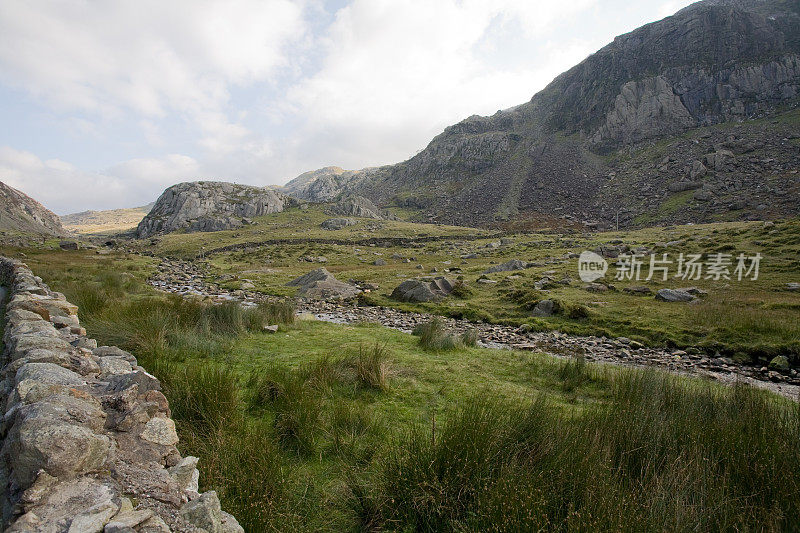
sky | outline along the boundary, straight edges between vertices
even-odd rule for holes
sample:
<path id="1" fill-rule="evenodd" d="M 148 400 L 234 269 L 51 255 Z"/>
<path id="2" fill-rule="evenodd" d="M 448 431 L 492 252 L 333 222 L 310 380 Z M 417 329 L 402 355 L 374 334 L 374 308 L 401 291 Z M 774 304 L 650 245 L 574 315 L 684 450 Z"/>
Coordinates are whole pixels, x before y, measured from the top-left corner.
<path id="1" fill-rule="evenodd" d="M 354 169 L 400 162 L 414 155 L 447 126 L 474 114 L 485 115 L 526 102 L 555 77 L 623 33 L 668 16 L 692 2 L 685 0 L 338 0 L 135 0 L 1 0 L 0 15 L 0 180 L 30 195 L 58 214 L 139 206 L 154 201 L 165 188 L 182 181 L 209 179 L 265 186 L 283 184 L 303 172 L 331 165 Z"/>

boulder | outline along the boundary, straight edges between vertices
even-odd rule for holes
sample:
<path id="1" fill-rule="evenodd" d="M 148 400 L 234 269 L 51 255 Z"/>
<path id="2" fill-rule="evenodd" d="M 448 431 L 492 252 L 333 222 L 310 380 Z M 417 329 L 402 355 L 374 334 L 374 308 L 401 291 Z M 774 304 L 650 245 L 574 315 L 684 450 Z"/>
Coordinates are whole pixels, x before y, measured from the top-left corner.
<path id="1" fill-rule="evenodd" d="M 332 218 L 328 219 L 321 223 L 321 228 L 328 230 L 339 230 L 344 228 L 350 226 L 357 224 L 357 221 L 351 218 Z"/>
<path id="2" fill-rule="evenodd" d="M 659 289 L 655 297 L 657 300 L 669 302 L 688 302 L 694 300 L 695 296 L 684 290 L 676 289 Z"/>
<path id="3" fill-rule="evenodd" d="M 557 311 L 557 304 L 553 300 L 545 299 L 538 302 L 535 306 L 532 312 L 532 316 L 537 317 L 547 317 L 551 316 Z"/>
<path id="4" fill-rule="evenodd" d="M 505 272 L 523 270 L 529 268 L 530 264 L 528 262 L 516 259 L 514 259 L 505 263 L 493 266 L 484 271 L 484 274 L 500 272 Z"/>
<path id="5" fill-rule="evenodd" d="M 450 294 L 453 289 L 453 284 L 447 279 L 443 277 L 438 277 L 432 281 L 414 280 L 407 280 L 403 282 L 395 288 L 391 295 L 393 299 L 410 302 L 424 302 L 437 301 Z"/>
<path id="6" fill-rule="evenodd" d="M 319 268 L 289 282 L 286 286 L 295 286 L 299 287 L 296 295 L 314 299 L 325 299 L 334 298 L 343 299 L 355 297 L 361 292 L 358 288 L 350 284 L 337 280 L 326 268 Z"/>

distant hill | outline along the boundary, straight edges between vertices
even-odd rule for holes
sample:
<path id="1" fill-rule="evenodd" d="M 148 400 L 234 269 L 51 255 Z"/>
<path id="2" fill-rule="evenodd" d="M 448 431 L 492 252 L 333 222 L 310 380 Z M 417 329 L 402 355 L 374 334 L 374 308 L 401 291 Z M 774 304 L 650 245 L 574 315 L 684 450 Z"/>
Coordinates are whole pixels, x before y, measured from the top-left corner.
<path id="1" fill-rule="evenodd" d="M 284 186 L 290 195 L 312 201 L 327 201 L 344 193 L 363 195 L 381 207 L 396 206 L 418 210 L 420 219 L 451 224 L 493 226 L 544 216 L 599 227 L 774 218 L 800 215 L 800 3 L 796 0 L 705 0 L 692 5 L 671 16 L 624 34 L 554 80 L 528 102 L 487 117 L 473 116 L 445 129 L 424 150 L 405 162 L 364 171 L 307 173 Z"/>
<path id="2" fill-rule="evenodd" d="M 66 236 L 68 233 L 60 222 L 59 217 L 35 200 L 20 191 L 0 182 L 0 231 L 4 234 L 29 234 L 59 236 Z"/>
<path id="3" fill-rule="evenodd" d="M 139 207 L 96 211 L 92 210 L 60 216 L 61 222 L 68 230 L 81 234 L 113 233 L 122 232 L 134 229 L 153 207 L 155 202 Z"/>

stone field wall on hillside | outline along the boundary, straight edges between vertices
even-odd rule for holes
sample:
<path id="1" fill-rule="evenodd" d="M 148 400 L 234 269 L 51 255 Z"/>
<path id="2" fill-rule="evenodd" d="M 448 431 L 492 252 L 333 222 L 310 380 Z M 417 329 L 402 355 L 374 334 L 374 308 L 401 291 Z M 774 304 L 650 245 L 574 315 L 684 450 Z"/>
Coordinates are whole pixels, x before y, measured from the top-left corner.
<path id="1" fill-rule="evenodd" d="M 116 347 L 99 346 L 79 324 L 78 308 L 45 284 L 20 262 L 0 257 L 0 283 L 6 290 L 5 322 L 0 377 L 0 439 L 0 502 L 2 506 L 2 530 L 10 532 L 86 533 L 183 532 L 231 533 L 244 531 L 232 516 L 222 511 L 215 491 L 198 494 L 197 457 L 182 457 L 176 447 L 178 439 L 167 400 L 162 393 L 159 381 L 138 365 L 134 356 Z"/>

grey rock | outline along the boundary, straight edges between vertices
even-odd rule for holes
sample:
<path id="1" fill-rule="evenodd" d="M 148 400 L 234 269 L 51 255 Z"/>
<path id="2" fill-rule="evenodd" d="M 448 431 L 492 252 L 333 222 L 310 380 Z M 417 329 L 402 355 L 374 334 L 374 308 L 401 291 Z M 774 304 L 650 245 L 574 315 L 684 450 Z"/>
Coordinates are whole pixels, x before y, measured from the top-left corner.
<path id="1" fill-rule="evenodd" d="M 147 422 L 140 438 L 150 442 L 161 445 L 168 446 L 176 444 L 179 440 L 177 435 L 174 421 L 172 419 L 163 417 L 154 417 Z"/>
<path id="2" fill-rule="evenodd" d="M 326 268 L 319 268 L 289 282 L 286 286 L 295 286 L 299 287 L 297 295 L 313 299 L 323 299 L 334 298 L 345 299 L 357 296 L 361 291 L 356 287 L 350 284 L 337 280 Z"/>
<path id="3" fill-rule="evenodd" d="M 131 510 L 123 512 L 113 518 L 105 527 L 104 533 L 126 533 L 136 527 L 150 519 L 155 515 L 151 509 L 141 509 L 139 510 Z"/>
<path id="4" fill-rule="evenodd" d="M 88 428 L 58 421 L 43 419 L 25 419 L 14 426 L 5 444 L 15 461 L 14 475 L 22 487 L 27 487 L 35 480 L 37 472 L 42 469 L 54 477 L 68 479 L 100 468 L 107 459 L 111 444 L 108 437 L 96 434 Z"/>
<path id="5" fill-rule="evenodd" d="M 98 504 L 76 516 L 69 525 L 68 533 L 102 533 L 105 526 L 117 512 L 119 507 L 110 500 Z"/>
<path id="6" fill-rule="evenodd" d="M 321 228 L 328 230 L 339 230 L 349 226 L 356 225 L 357 221 L 351 218 L 332 218 L 326 220 L 321 223 Z"/>
<path id="7" fill-rule="evenodd" d="M 667 302 L 688 302 L 694 300 L 695 296 L 683 290 L 675 289 L 658 289 L 655 299 Z"/>
<path id="8" fill-rule="evenodd" d="M 431 281 L 415 280 L 407 280 L 403 282 L 392 291 L 391 298 L 398 300 L 412 302 L 424 302 L 437 301 L 450 294 L 453 289 L 453 284 L 447 279 L 443 277 L 438 277 Z"/>
<path id="9" fill-rule="evenodd" d="M 140 223 L 137 229 L 137 237 L 146 238 L 159 233 L 169 233 L 177 230 L 196 231 L 215 231 L 243 226 L 243 219 L 282 211 L 293 202 L 282 194 L 272 189 L 218 182 L 201 182 L 180 183 L 165 190 L 156 202 L 151 210 Z"/>
<path id="10" fill-rule="evenodd" d="M 532 312 L 532 316 L 537 317 L 548 317 L 553 315 L 556 309 L 556 305 L 554 301 L 549 299 L 545 299 L 538 302 L 535 306 Z"/>
<path id="11" fill-rule="evenodd" d="M 330 214 L 349 217 L 351 216 L 364 218 L 381 219 L 383 218 L 378 207 L 370 200 L 365 197 L 356 195 L 346 197 L 327 209 Z"/>
<path id="12" fill-rule="evenodd" d="M 181 460 L 181 462 L 174 466 L 169 468 L 168 470 L 170 474 L 176 481 L 181 490 L 191 490 L 196 492 L 198 489 L 194 481 L 194 477 L 199 459 L 197 457 L 187 456 Z"/>
<path id="13" fill-rule="evenodd" d="M 217 495 L 215 491 L 208 491 L 197 498 L 184 504 L 180 510 L 181 517 L 187 522 L 210 533 L 226 533 L 222 524 L 222 513 L 220 503 Z"/>
<path id="14" fill-rule="evenodd" d="M 528 262 L 516 259 L 514 259 L 505 263 L 493 266 L 484 271 L 484 274 L 500 272 L 504 272 L 513 271 L 523 270 L 529 268 L 530 264 Z"/>

